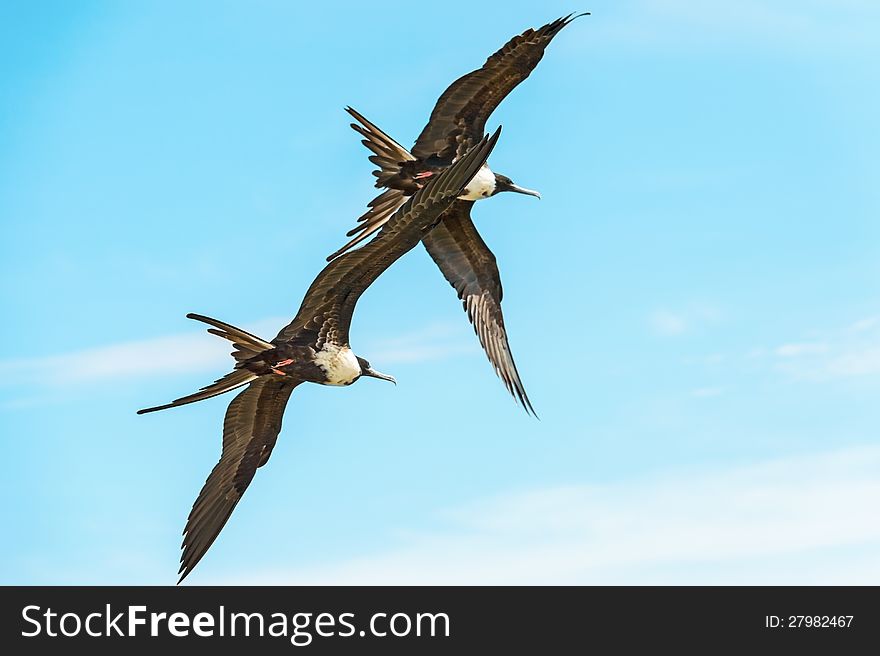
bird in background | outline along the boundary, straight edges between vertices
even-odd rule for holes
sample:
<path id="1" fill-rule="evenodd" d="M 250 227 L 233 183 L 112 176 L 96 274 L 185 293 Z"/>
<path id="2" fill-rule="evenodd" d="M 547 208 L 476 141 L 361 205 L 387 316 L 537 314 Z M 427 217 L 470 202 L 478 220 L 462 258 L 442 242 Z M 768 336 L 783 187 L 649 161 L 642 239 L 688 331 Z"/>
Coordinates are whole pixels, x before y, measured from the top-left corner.
<path id="1" fill-rule="evenodd" d="M 390 266 L 418 243 L 472 180 L 484 164 L 500 135 L 500 128 L 490 137 L 485 137 L 447 169 L 427 182 L 387 219 L 378 234 L 370 243 L 327 264 L 310 286 L 294 319 L 270 342 L 224 322 L 194 313 L 186 316 L 211 325 L 208 331 L 233 343 L 235 364 L 233 371 L 195 393 L 160 406 L 139 410 L 139 415 L 207 399 L 247 385 L 229 404 L 224 420 L 221 458 L 207 479 L 190 512 L 184 532 L 179 583 L 193 570 L 217 537 L 258 470 L 268 461 L 281 429 L 283 413 L 292 391 L 303 382 L 345 387 L 365 376 L 394 382 L 394 378 L 373 369 L 367 360 L 354 354 L 349 343 L 349 330 L 355 306 L 362 293 Z"/>
<path id="2" fill-rule="evenodd" d="M 408 150 L 351 107 L 345 109 L 357 122 L 350 126 L 365 138 L 361 141 L 373 154 L 368 159 L 380 168 L 374 172 L 377 187 L 386 189 L 368 204 L 369 208 L 358 220 L 359 224 L 346 234 L 352 239 L 326 259 L 331 261 L 367 238 L 382 227 L 407 198 L 456 161 L 483 137 L 486 121 L 501 101 L 521 82 L 526 79 L 541 59 L 547 46 L 562 29 L 586 12 L 559 18 L 537 29 L 530 29 L 511 39 L 479 68 L 454 81 L 441 95 L 412 150 Z M 509 177 L 493 172 L 486 164 L 446 211 L 435 227 L 422 238 L 422 243 L 458 296 L 492 365 L 510 393 L 529 413 L 535 414 L 517 370 L 508 341 L 501 306 L 503 292 L 495 256 L 482 239 L 470 216 L 473 203 L 505 191 L 540 197 L 539 192 L 516 185 Z"/>

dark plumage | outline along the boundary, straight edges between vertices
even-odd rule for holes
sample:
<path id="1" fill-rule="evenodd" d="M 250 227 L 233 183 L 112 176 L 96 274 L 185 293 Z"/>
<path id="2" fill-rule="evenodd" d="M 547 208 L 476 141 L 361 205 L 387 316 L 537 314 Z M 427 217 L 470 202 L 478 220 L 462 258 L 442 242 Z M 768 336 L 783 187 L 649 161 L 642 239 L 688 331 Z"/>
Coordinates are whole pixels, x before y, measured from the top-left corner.
<path id="1" fill-rule="evenodd" d="M 514 37 L 488 58 L 482 67 L 463 76 L 451 84 L 440 97 L 432 112 L 428 123 L 419 135 L 411 152 L 416 158 L 432 164 L 449 164 L 464 153 L 483 136 L 487 119 L 504 98 L 520 83 L 527 78 L 543 57 L 544 51 L 555 36 L 568 24 L 583 14 L 571 14 L 555 20 L 537 29 L 529 29 Z"/>
<path id="2" fill-rule="evenodd" d="M 358 219 L 359 225 L 347 233 L 352 239 L 327 259 L 332 260 L 379 230 L 400 205 L 426 182 L 449 166 L 483 136 L 487 119 L 498 105 L 538 64 L 551 40 L 568 24 L 583 14 L 570 14 L 536 29 L 529 29 L 512 39 L 487 59 L 483 66 L 453 82 L 439 98 L 425 127 L 409 151 L 352 108 L 346 109 L 358 122 L 351 127 L 364 137 L 362 143 L 374 153 L 368 159 L 379 167 L 375 172 L 376 186 L 385 190 L 369 203 L 369 209 Z M 494 188 L 455 202 L 423 240 L 424 245 L 447 279 L 456 290 L 493 366 L 509 390 L 527 411 L 534 413 L 519 376 L 509 347 L 501 309 L 502 287 L 494 256 L 480 236 L 470 217 L 471 201 L 505 191 L 539 195 L 517 186 L 506 176 L 494 173 Z"/>
<path id="3" fill-rule="evenodd" d="M 482 346 L 494 368 L 510 393 L 531 413 L 535 414 L 519 375 L 508 343 L 501 306 L 503 292 L 495 257 L 483 241 L 470 217 L 470 212 L 473 202 L 456 199 L 444 214 L 442 219 L 423 239 L 423 244 L 447 280 L 455 289 L 473 326 Z"/>
<path id="4" fill-rule="evenodd" d="M 198 392 L 164 405 L 138 411 L 138 415 L 195 402 L 247 385 L 230 403 L 224 420 L 222 453 L 192 508 L 185 527 L 180 572 L 182 581 L 193 569 L 217 537 L 260 466 L 266 464 L 279 434 L 285 407 L 294 388 L 304 381 L 328 385 L 349 385 L 364 375 L 394 381 L 391 377 L 373 370 L 368 362 L 350 352 L 349 331 L 355 306 L 362 293 L 394 262 L 411 249 L 437 221 L 487 159 L 499 136 L 500 130 L 486 138 L 442 174 L 432 179 L 391 216 L 376 237 L 367 245 L 328 264 L 310 286 L 294 319 L 270 342 L 218 320 L 194 314 L 186 316 L 212 325 L 209 331 L 234 343 L 235 370 Z"/>

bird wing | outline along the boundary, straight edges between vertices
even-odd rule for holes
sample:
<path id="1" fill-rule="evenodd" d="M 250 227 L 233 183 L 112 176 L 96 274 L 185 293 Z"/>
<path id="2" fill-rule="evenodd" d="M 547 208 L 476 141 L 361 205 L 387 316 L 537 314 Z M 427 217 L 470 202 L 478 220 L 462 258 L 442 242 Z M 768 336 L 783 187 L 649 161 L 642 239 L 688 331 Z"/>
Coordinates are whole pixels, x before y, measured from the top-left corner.
<path id="1" fill-rule="evenodd" d="M 358 224 L 346 234 L 351 240 L 328 257 L 328 262 L 367 238 L 381 227 L 405 201 L 407 196 L 415 192 L 420 186 L 413 181 L 405 178 L 401 166 L 404 162 L 415 161 L 414 157 L 401 145 L 358 112 L 349 106 L 345 108 L 360 124 L 351 122 L 351 127 L 363 137 L 362 142 L 373 154 L 368 159 L 381 168 L 373 171 L 373 175 L 377 178 L 376 187 L 388 187 L 368 204 L 368 210 L 358 218 Z"/>
<path id="2" fill-rule="evenodd" d="M 530 413 L 535 414 L 518 373 L 507 338 L 501 306 L 503 292 L 495 257 L 479 234 L 470 217 L 471 201 L 456 200 L 443 215 L 442 219 L 422 240 L 425 247 L 447 280 L 455 289 L 473 326 L 482 346 L 495 370 L 511 394 Z"/>
<path id="3" fill-rule="evenodd" d="M 541 59 L 548 44 L 564 27 L 581 15 L 570 15 L 555 20 L 537 29 L 528 29 L 520 35 L 514 37 L 487 59 L 482 67 L 458 79 L 447 88 L 436 103 L 429 121 L 417 139 L 411 152 L 417 159 L 448 163 L 482 137 L 487 119 L 503 99 L 521 82 L 526 79 Z"/>
<path id="4" fill-rule="evenodd" d="M 280 331 L 272 343 L 287 342 L 304 344 L 320 350 L 327 341 L 340 345 L 348 345 L 350 323 L 356 303 L 364 291 L 394 262 L 416 245 L 470 181 L 487 159 L 500 134 L 500 128 L 490 137 L 486 137 L 453 165 L 434 177 L 392 215 L 375 238 L 361 248 L 351 251 L 327 264 L 309 288 L 293 321 Z"/>
<path id="5" fill-rule="evenodd" d="M 256 380 L 234 398 L 227 409 L 224 422 L 222 454 L 219 461 L 207 479 L 190 512 L 184 533 L 180 572 L 182 581 L 201 559 L 217 537 L 250 483 L 258 467 L 264 465 L 268 459 L 281 429 L 283 414 L 291 392 L 301 381 L 279 376 L 275 377 L 266 376 Z"/>
<path id="6" fill-rule="evenodd" d="M 351 107 L 345 108 L 360 124 L 352 123 L 351 127 L 364 137 L 362 143 L 374 153 L 368 159 L 381 168 L 373 171 L 377 187 L 387 188 L 368 204 L 368 210 L 358 218 L 358 225 L 347 232 L 350 241 L 326 258 L 332 260 L 367 238 L 379 229 L 404 202 L 407 194 L 413 193 L 419 186 L 408 174 L 406 163 L 421 160 L 431 166 L 446 166 L 469 150 L 483 135 L 488 118 L 501 101 L 530 74 L 541 59 L 548 44 L 562 28 L 583 14 L 569 14 L 535 30 L 531 28 L 513 38 L 487 60 L 483 67 L 460 78 L 451 84 L 438 100 L 425 127 L 410 152 Z"/>

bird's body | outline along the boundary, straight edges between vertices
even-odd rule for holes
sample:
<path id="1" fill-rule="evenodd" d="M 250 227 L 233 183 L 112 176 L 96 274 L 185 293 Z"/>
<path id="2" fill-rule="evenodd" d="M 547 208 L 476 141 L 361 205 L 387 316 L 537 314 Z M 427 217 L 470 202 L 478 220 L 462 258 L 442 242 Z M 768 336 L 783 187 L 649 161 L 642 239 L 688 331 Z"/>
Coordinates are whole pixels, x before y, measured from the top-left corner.
<path id="1" fill-rule="evenodd" d="M 496 175 L 488 166 L 484 166 L 479 170 L 477 174 L 471 182 L 469 182 L 463 193 L 458 197 L 460 200 L 475 201 L 484 199 L 490 197 L 495 194 L 498 186 L 496 180 Z"/>
<path id="2" fill-rule="evenodd" d="M 324 345 L 323 349 L 315 354 L 314 361 L 324 375 L 324 380 L 323 384 L 335 386 L 347 386 L 356 381 L 361 376 L 361 369 L 356 357 L 349 347 L 329 343 Z"/>
<path id="3" fill-rule="evenodd" d="M 327 259 L 338 257 L 379 230 L 401 205 L 431 179 L 450 166 L 483 136 L 487 119 L 501 101 L 528 76 L 542 58 L 546 47 L 563 28 L 581 15 L 571 14 L 514 37 L 487 59 L 484 65 L 453 82 L 439 97 L 428 122 L 409 151 L 351 107 L 346 110 L 358 121 L 351 126 L 364 138 L 362 142 L 373 154 L 368 158 L 380 168 L 374 172 L 377 187 L 386 189 L 369 203 L 369 208 L 358 220 L 359 225 L 348 232 L 350 240 Z M 517 186 L 506 176 L 494 173 L 486 164 L 422 240 L 425 247 L 451 285 L 455 288 L 493 366 L 510 393 L 529 411 L 533 410 L 516 368 L 508 342 L 501 309 L 502 289 L 495 257 L 480 236 L 469 215 L 473 203 L 506 191 L 540 196 L 537 192 Z"/>
<path id="4" fill-rule="evenodd" d="M 369 244 L 326 265 L 308 289 L 295 318 L 270 342 L 216 319 L 194 314 L 186 315 L 211 325 L 208 331 L 234 343 L 235 370 L 200 391 L 167 404 L 139 411 L 140 414 L 192 403 L 247 385 L 231 402 L 224 419 L 222 457 L 209 476 L 190 513 L 185 530 L 180 572 L 182 580 L 196 565 L 219 534 L 258 468 L 267 462 L 280 431 L 285 407 L 292 391 L 303 381 L 332 386 L 348 386 L 364 375 L 392 381 L 391 377 L 373 370 L 366 360 L 354 354 L 349 344 L 349 330 L 355 306 L 361 295 L 388 267 L 417 244 L 485 162 L 498 137 L 500 129 L 490 138 L 485 138 L 454 165 L 432 179 L 391 216 L 378 235 Z"/>
<path id="5" fill-rule="evenodd" d="M 273 348 L 242 362 L 240 367 L 257 375 L 267 375 L 273 373 L 300 379 L 305 382 L 334 386 L 347 386 L 356 381 L 361 375 L 361 369 L 356 356 L 350 347 L 327 341 L 319 350 L 309 345 L 300 345 L 288 342 L 282 342 Z"/>

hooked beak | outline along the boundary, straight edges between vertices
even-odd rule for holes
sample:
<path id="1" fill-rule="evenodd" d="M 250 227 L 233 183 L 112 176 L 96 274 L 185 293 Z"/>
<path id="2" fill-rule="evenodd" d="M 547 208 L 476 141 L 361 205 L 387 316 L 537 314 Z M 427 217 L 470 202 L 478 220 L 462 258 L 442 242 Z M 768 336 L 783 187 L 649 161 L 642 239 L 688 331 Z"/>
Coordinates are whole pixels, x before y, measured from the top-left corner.
<path id="1" fill-rule="evenodd" d="M 362 375 L 371 377 L 391 382 L 396 385 L 396 379 L 392 376 L 379 372 L 371 368 L 367 368 L 362 371 Z"/>
<path id="2" fill-rule="evenodd" d="M 510 184 L 506 190 L 526 195 L 537 197 L 539 199 L 541 199 L 541 194 L 537 191 L 522 187 L 514 184 Z"/>

